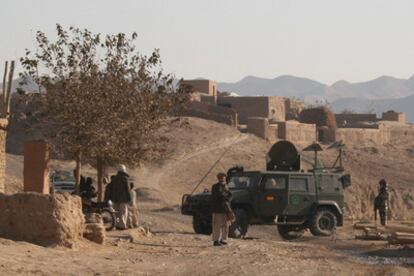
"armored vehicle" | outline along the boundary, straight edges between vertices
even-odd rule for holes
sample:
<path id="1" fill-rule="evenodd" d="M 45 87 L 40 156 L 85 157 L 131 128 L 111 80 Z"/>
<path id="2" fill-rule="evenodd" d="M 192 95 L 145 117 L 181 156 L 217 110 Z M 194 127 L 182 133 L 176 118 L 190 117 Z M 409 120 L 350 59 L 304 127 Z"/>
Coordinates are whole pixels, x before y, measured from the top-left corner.
<path id="1" fill-rule="evenodd" d="M 246 171 L 241 167 L 235 167 L 228 170 L 228 185 L 233 195 L 231 205 L 237 219 L 230 227 L 230 236 L 235 237 L 245 236 L 249 226 L 257 224 L 266 225 L 276 225 L 279 233 L 282 238 L 289 240 L 301 237 L 307 228 L 314 236 L 330 236 L 335 232 L 336 226 L 343 226 L 344 189 L 351 185 L 351 179 L 349 174 L 345 174 L 342 165 L 342 152 L 344 145 L 340 142 L 332 144 L 329 149 L 335 148 L 339 150 L 338 157 L 330 168 L 318 166 L 318 152 L 322 150 L 320 144 L 312 144 L 302 151 L 314 151 L 314 163 L 312 168 L 306 171 L 301 168 L 301 156 L 295 146 L 287 141 L 280 141 L 273 145 L 266 157 L 267 166 L 266 171 Z M 187 194 L 183 196 L 181 212 L 185 215 L 193 216 L 193 227 L 195 232 L 201 234 L 211 234 L 212 229 L 211 222 L 210 199 L 211 193 L 207 189 L 203 193 L 191 195 Z"/>

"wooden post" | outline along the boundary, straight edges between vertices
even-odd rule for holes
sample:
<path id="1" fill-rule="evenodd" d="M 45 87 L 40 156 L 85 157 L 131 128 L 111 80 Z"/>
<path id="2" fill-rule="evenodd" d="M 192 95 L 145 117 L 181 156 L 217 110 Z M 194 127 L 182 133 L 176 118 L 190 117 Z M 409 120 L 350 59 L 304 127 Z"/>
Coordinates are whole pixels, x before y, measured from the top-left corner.
<path id="1" fill-rule="evenodd" d="M 8 61 L 6 61 L 5 64 L 5 68 L 3 78 L 2 91 L 2 95 L 1 99 L 2 103 L 1 108 L 1 116 L 5 118 L 6 116 L 6 87 L 7 77 L 8 65 Z"/>

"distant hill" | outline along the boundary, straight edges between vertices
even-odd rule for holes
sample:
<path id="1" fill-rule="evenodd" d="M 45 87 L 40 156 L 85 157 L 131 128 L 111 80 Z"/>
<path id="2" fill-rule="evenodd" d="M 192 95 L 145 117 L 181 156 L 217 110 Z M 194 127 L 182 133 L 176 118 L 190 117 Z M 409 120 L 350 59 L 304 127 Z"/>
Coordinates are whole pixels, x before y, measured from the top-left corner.
<path id="1" fill-rule="evenodd" d="M 343 80 L 336 82 L 330 86 L 310 79 L 285 75 L 270 79 L 262 78 L 251 76 L 246 77 L 239 81 L 234 83 L 218 83 L 218 89 L 221 91 L 231 91 L 246 96 L 250 95 L 281 96 L 294 96 L 306 99 L 318 98 L 322 97 L 329 100 L 333 100 L 343 98 L 362 97 L 368 99 L 376 99 L 399 98 L 406 97 L 414 94 L 414 76 L 409 79 L 399 79 L 388 76 L 384 76 L 366 82 L 352 83 Z"/>
<path id="2" fill-rule="evenodd" d="M 28 79 L 25 84 L 21 84 L 22 80 L 23 79 L 20 78 L 13 80 L 12 87 L 12 91 L 13 93 L 17 91 L 18 87 L 19 88 L 27 92 L 39 91 L 38 90 L 38 86 L 32 79 Z M 4 84 L 0 83 L 0 92 L 2 89 L 3 85 Z"/>
<path id="3" fill-rule="evenodd" d="M 260 78 L 252 76 L 248 76 L 235 83 L 218 83 L 218 91 L 225 91 L 234 92 L 242 96 L 252 96 L 256 95 L 263 96 L 284 96 L 306 98 L 308 97 L 312 99 L 326 96 L 324 89 L 326 85 L 310 79 L 284 75 L 273 79 Z"/>
<path id="4" fill-rule="evenodd" d="M 383 76 L 366 82 L 352 83 L 342 80 L 331 85 L 327 85 L 310 79 L 285 75 L 270 79 L 262 78 L 251 76 L 246 77 L 239 81 L 234 83 L 218 83 L 218 90 L 233 92 L 245 96 L 261 95 L 268 96 L 277 96 L 296 97 L 301 99 L 310 104 L 316 101 L 326 100 L 332 104 L 332 108 L 337 112 L 344 110 L 351 110 L 357 112 L 367 112 L 371 111 L 379 113 L 392 109 L 407 113 L 407 117 L 410 122 L 414 122 L 414 112 L 412 108 L 414 105 L 414 76 L 408 79 L 400 79 L 389 76 Z"/>

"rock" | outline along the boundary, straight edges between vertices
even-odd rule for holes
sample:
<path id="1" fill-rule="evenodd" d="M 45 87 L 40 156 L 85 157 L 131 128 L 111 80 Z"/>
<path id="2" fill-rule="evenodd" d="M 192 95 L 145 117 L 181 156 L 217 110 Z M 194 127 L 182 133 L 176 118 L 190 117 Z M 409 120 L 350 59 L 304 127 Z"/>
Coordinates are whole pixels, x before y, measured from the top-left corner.
<path id="1" fill-rule="evenodd" d="M 102 216 L 100 214 L 96 213 L 87 213 L 85 216 L 85 222 L 88 223 L 100 223 L 104 222 L 102 220 Z"/>
<path id="2" fill-rule="evenodd" d="M 102 223 L 88 223 L 90 224 L 86 224 L 85 229 L 83 235 L 83 237 L 89 240 L 99 244 L 104 244 L 106 235 L 105 229 Z"/>

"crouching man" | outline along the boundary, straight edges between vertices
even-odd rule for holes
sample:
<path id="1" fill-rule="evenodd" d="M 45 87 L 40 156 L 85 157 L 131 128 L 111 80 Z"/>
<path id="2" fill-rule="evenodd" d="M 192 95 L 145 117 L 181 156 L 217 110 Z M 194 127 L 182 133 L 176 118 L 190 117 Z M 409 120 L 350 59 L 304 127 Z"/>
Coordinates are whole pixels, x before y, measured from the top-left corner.
<path id="1" fill-rule="evenodd" d="M 226 178 L 226 174 L 222 173 L 217 174 L 218 182 L 212 186 L 211 206 L 212 214 L 212 227 L 213 229 L 212 233 L 213 245 L 216 246 L 226 245 L 228 236 L 229 225 L 229 221 L 231 217 L 232 212 L 230 203 L 232 198 L 232 195 L 228 188 Z"/>

